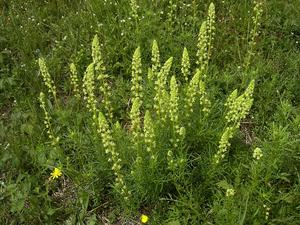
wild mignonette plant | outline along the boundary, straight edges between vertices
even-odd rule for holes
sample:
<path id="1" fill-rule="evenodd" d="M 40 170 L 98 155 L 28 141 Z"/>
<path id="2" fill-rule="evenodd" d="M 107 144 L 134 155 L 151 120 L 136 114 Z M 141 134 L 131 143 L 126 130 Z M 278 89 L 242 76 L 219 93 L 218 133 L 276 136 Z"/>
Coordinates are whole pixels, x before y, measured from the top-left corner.
<path id="1" fill-rule="evenodd" d="M 170 57 L 165 63 L 162 67 L 160 71 L 157 75 L 157 79 L 155 81 L 155 92 L 154 103 L 154 107 L 158 116 L 162 121 L 166 121 L 167 117 L 168 105 L 168 94 L 166 89 L 167 81 L 167 77 L 170 71 L 172 65 L 173 59 L 173 57 Z"/>
<path id="2" fill-rule="evenodd" d="M 201 24 L 197 47 L 197 67 L 192 69 L 187 49 L 184 47 L 181 62 L 181 74 L 172 74 L 173 57 L 169 57 L 163 65 L 160 64 L 160 56 L 157 42 L 154 40 L 152 46 L 151 68 L 149 68 L 147 80 L 143 81 L 143 74 L 141 58 L 141 48 L 137 47 L 132 57 L 130 99 L 128 99 L 129 104 L 123 107 L 128 118 L 119 118 L 113 114 L 113 110 L 111 98 L 114 94 L 114 90 L 110 88 L 110 83 L 115 81 L 106 74 L 106 69 L 98 38 L 96 35 L 92 42 L 92 61 L 87 67 L 82 80 L 82 90 L 80 90 L 76 65 L 70 64 L 71 73 L 70 80 L 75 95 L 83 97 L 93 122 L 93 127 L 97 129 L 96 136 L 91 140 L 102 140 L 98 151 L 105 153 L 106 161 L 108 166 L 104 171 L 110 171 L 113 177 L 108 176 L 107 180 L 115 190 L 115 197 L 127 206 L 131 204 L 140 207 L 144 204 L 150 204 L 162 197 L 170 194 L 178 195 L 183 191 L 190 178 L 188 168 L 192 166 L 191 158 L 193 153 L 191 149 L 196 151 L 197 139 L 202 137 L 198 131 L 207 125 L 219 127 L 223 118 L 209 117 L 212 107 L 216 103 L 208 98 L 209 89 L 205 81 L 212 52 L 215 26 L 215 6 L 210 3 L 207 19 Z M 228 108 L 225 120 L 225 125 L 218 135 L 222 137 L 212 145 L 218 147 L 213 149 L 214 155 L 212 164 L 218 163 L 223 159 L 230 146 L 230 140 L 238 130 L 241 122 L 248 114 L 253 101 L 254 79 L 243 94 L 238 97 L 236 89 L 229 97 L 224 105 Z M 40 60 L 41 68 L 46 85 L 52 94 L 56 93 L 53 82 L 46 69 L 44 61 Z M 51 127 L 51 118 L 47 112 L 43 94 L 41 94 L 40 101 L 45 114 L 45 124 L 51 138 L 55 140 Z M 135 16 L 137 8 L 135 0 L 130 2 Z M 208 148 L 212 144 L 204 141 L 202 148 Z M 211 121 L 202 118 L 206 115 Z M 193 72 L 193 78 L 189 78 Z"/>
<path id="3" fill-rule="evenodd" d="M 215 29 L 215 7 L 213 3 L 211 3 L 208 10 L 208 14 L 207 18 L 202 24 L 200 28 L 198 36 L 197 53 L 197 61 L 196 61 L 198 68 L 201 71 L 202 75 L 205 79 L 206 76 L 206 72 L 208 65 L 212 52 L 213 47 L 212 43 L 214 39 Z"/>
<path id="4" fill-rule="evenodd" d="M 132 65 L 132 85 L 131 89 L 132 93 L 132 97 L 133 99 L 137 99 L 138 101 L 142 101 L 142 96 L 143 98 L 142 92 L 143 94 L 142 77 L 142 70 L 141 57 L 140 48 L 138 47 L 135 51 L 133 56 Z"/>
<path id="5" fill-rule="evenodd" d="M 254 80 L 252 80 L 249 85 L 247 89 L 245 91 L 241 96 L 237 97 L 237 90 L 234 90 L 230 96 L 229 96 L 225 105 L 226 106 L 228 107 L 228 111 L 225 118 L 226 118 L 228 126 L 226 127 L 224 132 L 219 143 L 219 149 L 215 156 L 214 155 L 215 163 L 219 164 L 220 160 L 224 158 L 226 152 L 230 146 L 230 144 L 229 140 L 233 137 L 234 133 L 240 126 L 241 121 L 246 118 L 252 105 L 253 101 L 253 97 L 252 97 L 254 89 Z"/>
<path id="6" fill-rule="evenodd" d="M 207 20 L 206 24 L 207 28 L 207 37 L 208 35 L 207 49 L 208 55 L 207 53 L 208 61 L 210 58 L 212 53 L 213 45 L 212 43 L 214 39 L 215 31 L 215 7 L 213 3 L 212 2 L 209 6 Z"/>
<path id="7" fill-rule="evenodd" d="M 183 75 L 185 82 L 188 82 L 190 75 L 190 61 L 188 51 L 186 48 L 184 48 L 182 56 L 181 71 Z"/>
<path id="8" fill-rule="evenodd" d="M 299 20 L 294 11 L 300 7 L 300 1 L 257 0 L 247 1 L 217 1 L 215 6 L 206 1 L 186 0 L 149 1 L 145 0 L 111 1 L 88 0 L 80 1 L 36 1 L 6 0 L 1 2 L 0 31 L 0 200 L 0 224 L 170 224 L 194 225 L 201 224 L 300 224 L 299 203 L 300 138 L 299 93 Z M 162 67 L 169 58 L 173 58 L 170 68 Z M 41 68 L 36 78 L 36 64 Z M 42 53 L 45 58 L 35 59 Z M 70 68 L 63 68 L 68 62 Z M 249 111 L 254 97 L 253 108 Z"/>
<path id="9" fill-rule="evenodd" d="M 138 18 L 138 6 L 136 0 L 130 0 L 131 11 L 131 15 L 136 21 Z"/>
<path id="10" fill-rule="evenodd" d="M 96 88 L 99 87 L 101 96 L 101 101 L 104 107 L 106 117 L 107 116 L 111 121 L 113 118 L 113 109 L 111 100 L 112 98 L 111 88 L 109 84 L 109 77 L 106 73 L 106 67 L 105 67 L 102 55 L 98 36 L 96 34 L 95 36 L 92 43 L 92 54 L 93 62 L 95 66 L 95 75 L 99 84 Z"/>
<path id="11" fill-rule="evenodd" d="M 101 136 L 103 145 L 105 152 L 108 156 L 108 160 L 112 165 L 111 169 L 114 173 L 115 177 L 115 182 L 114 184 L 117 191 L 124 199 L 126 201 L 127 201 L 130 194 L 125 183 L 124 176 L 121 169 L 122 169 L 122 160 L 120 157 L 120 153 L 117 151 L 115 142 L 114 142 L 109 125 L 104 115 L 100 112 L 98 118 L 98 131 Z"/>
<path id="12" fill-rule="evenodd" d="M 95 94 L 95 78 L 94 63 L 91 63 L 87 68 L 83 78 L 83 92 L 84 100 L 86 100 L 87 104 L 88 105 L 86 105 L 90 113 L 92 113 L 93 117 L 92 115 L 94 125 L 97 118 L 98 110 L 97 106 L 97 102 Z"/>
<path id="13" fill-rule="evenodd" d="M 79 100 L 81 96 L 80 94 L 79 85 L 78 74 L 77 69 L 74 63 L 71 63 L 70 66 L 70 79 L 74 95 L 75 95 Z"/>
<path id="14" fill-rule="evenodd" d="M 152 54 L 151 58 L 152 66 L 152 73 L 148 74 L 151 76 L 149 77 L 147 78 L 152 81 L 157 75 L 158 72 L 161 66 L 160 61 L 160 55 L 158 45 L 156 40 L 154 40 L 152 46 Z"/>
<path id="15" fill-rule="evenodd" d="M 169 3 L 169 10 L 167 14 L 168 18 L 168 22 L 171 28 L 172 27 L 173 27 L 176 20 L 176 16 L 175 12 L 177 7 L 176 3 L 172 0 L 169 0 L 168 5 Z"/>
<path id="16" fill-rule="evenodd" d="M 48 93 L 51 93 L 53 95 L 55 102 L 57 102 L 56 97 L 57 92 L 56 91 L 56 86 L 54 85 L 54 81 L 53 81 L 46 65 L 45 59 L 43 58 L 39 58 L 38 62 L 39 66 L 43 79 L 44 83 L 48 89 Z"/>
<path id="17" fill-rule="evenodd" d="M 258 1 L 254 1 L 254 7 L 253 12 L 254 10 L 254 14 L 252 17 L 252 23 L 253 25 L 251 30 L 249 36 L 248 50 L 245 57 L 244 65 L 245 71 L 247 71 L 251 62 L 251 60 L 255 54 L 255 52 L 256 40 L 259 35 L 259 29 L 261 25 L 262 16 L 263 10 L 263 3 L 259 0 Z"/>
<path id="18" fill-rule="evenodd" d="M 46 132 L 50 141 L 52 146 L 56 146 L 59 142 L 59 137 L 56 137 L 53 131 L 52 127 L 52 123 L 51 121 L 52 119 L 48 111 L 47 112 L 45 94 L 42 92 L 40 92 L 39 100 L 40 104 L 40 106 L 44 112 L 44 117 L 45 115 L 44 122 L 46 130 Z"/>

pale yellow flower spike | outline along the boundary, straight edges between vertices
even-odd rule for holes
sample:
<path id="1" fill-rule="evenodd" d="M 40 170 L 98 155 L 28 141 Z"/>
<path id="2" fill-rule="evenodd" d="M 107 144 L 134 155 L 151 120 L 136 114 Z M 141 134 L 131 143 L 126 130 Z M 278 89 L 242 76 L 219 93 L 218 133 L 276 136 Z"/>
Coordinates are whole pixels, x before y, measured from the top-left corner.
<path id="1" fill-rule="evenodd" d="M 61 170 L 58 168 L 54 168 L 53 172 L 50 174 L 50 178 L 54 180 L 55 179 L 59 178 L 62 174 Z"/>

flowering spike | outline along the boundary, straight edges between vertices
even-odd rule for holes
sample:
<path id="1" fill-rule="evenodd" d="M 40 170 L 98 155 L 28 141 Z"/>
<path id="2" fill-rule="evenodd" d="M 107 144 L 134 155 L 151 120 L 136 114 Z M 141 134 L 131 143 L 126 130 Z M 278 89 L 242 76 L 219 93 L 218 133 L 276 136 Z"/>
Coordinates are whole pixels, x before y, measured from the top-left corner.
<path id="1" fill-rule="evenodd" d="M 161 65 L 160 62 L 160 55 L 158 45 L 156 40 L 154 40 L 152 46 L 152 55 L 151 59 L 152 65 L 152 70 L 153 76 L 156 76 L 159 70 Z M 154 78 L 150 79 L 151 80 Z"/>
<path id="2" fill-rule="evenodd" d="M 254 84 L 254 80 L 252 80 L 249 85 L 245 91 L 241 96 L 237 97 L 237 91 L 235 90 L 229 97 L 226 103 L 226 107 L 227 106 L 229 110 L 227 113 L 226 118 L 228 123 L 232 124 L 232 126 L 234 126 L 239 127 L 241 120 L 245 118 L 249 111 L 252 105 L 253 101 L 252 94 L 253 96 Z"/>
<path id="3" fill-rule="evenodd" d="M 52 79 L 50 75 L 44 58 L 39 58 L 38 61 L 39 66 L 43 79 L 44 83 L 48 89 L 48 92 L 52 94 L 56 102 L 56 88 Z"/>
<path id="4" fill-rule="evenodd" d="M 172 28 L 174 25 L 176 17 L 176 14 L 175 14 L 177 6 L 176 3 L 176 1 L 170 0 L 169 1 L 169 10 L 167 14 L 168 18 L 167 19 L 169 23 L 169 28 Z"/>
<path id="5" fill-rule="evenodd" d="M 196 101 L 198 91 L 199 87 L 200 75 L 201 73 L 198 69 L 195 74 L 189 84 L 188 89 L 187 87 L 186 98 L 185 106 L 186 112 L 186 116 L 189 117 L 193 111 L 194 105 L 194 104 Z"/>
<path id="6" fill-rule="evenodd" d="M 94 93 L 95 89 L 95 85 L 94 68 L 94 63 L 91 63 L 87 68 L 83 78 L 83 88 L 84 100 L 88 101 L 87 102 L 87 107 L 90 112 L 92 112 L 93 116 L 93 120 L 96 120 L 98 111 L 96 106 L 97 104 L 96 98 Z"/>
<path id="7" fill-rule="evenodd" d="M 140 111 L 141 103 L 138 98 L 134 98 L 133 100 L 132 107 L 130 112 L 130 116 L 132 125 L 131 129 L 132 131 L 134 142 L 137 143 L 139 142 L 140 132 Z"/>
<path id="8" fill-rule="evenodd" d="M 95 77 L 96 77 L 100 84 L 100 90 L 103 96 L 102 101 L 103 105 L 104 103 L 105 113 L 110 120 L 112 120 L 113 115 L 112 111 L 113 111 L 111 100 L 111 89 L 109 84 L 108 83 L 108 75 L 106 74 L 106 70 L 101 52 L 99 41 L 99 39 L 97 35 L 95 35 L 92 42 L 92 56 L 93 60 Z"/>
<path id="9" fill-rule="evenodd" d="M 197 59 L 196 64 L 198 65 L 198 69 L 202 72 L 204 72 L 207 66 L 208 62 L 208 44 L 207 25 L 207 21 L 204 21 L 201 26 L 200 29 L 198 37 L 197 52 Z"/>
<path id="10" fill-rule="evenodd" d="M 179 116 L 179 103 L 178 84 L 177 84 L 175 76 L 172 76 L 170 83 L 170 87 L 169 114 L 170 119 L 172 123 L 173 129 L 173 134 L 171 140 L 171 142 L 175 150 L 177 148 L 180 142 L 184 137 L 185 134 L 184 127 L 180 127 Z"/>
<path id="11" fill-rule="evenodd" d="M 55 146 L 57 145 L 59 141 L 59 137 L 55 137 L 54 133 L 51 127 L 51 121 L 52 119 L 46 108 L 45 98 L 45 94 L 42 92 L 40 92 L 39 100 L 40 102 L 40 107 L 43 109 L 45 118 L 44 119 L 44 123 L 46 128 L 46 132 L 48 136 L 48 137 L 51 141 L 51 143 L 54 147 Z"/>
<path id="12" fill-rule="evenodd" d="M 154 166 L 156 158 L 154 154 L 154 150 L 156 149 L 156 144 L 155 133 L 154 124 L 149 111 L 147 110 L 144 117 L 144 139 L 146 146 L 146 151 L 149 153 L 150 157 L 150 163 L 151 161 Z"/>
<path id="13" fill-rule="evenodd" d="M 103 74 L 105 72 L 105 68 L 101 52 L 98 36 L 96 35 L 95 35 L 92 42 L 92 55 L 93 61 L 95 68 L 95 72 L 98 77 L 99 74 Z"/>
<path id="14" fill-rule="evenodd" d="M 142 79 L 142 69 L 141 58 L 140 47 L 138 47 L 135 51 L 133 56 L 132 63 L 132 85 L 131 89 L 132 93 L 132 98 L 137 98 L 141 101 L 143 96 Z"/>
<path id="15" fill-rule="evenodd" d="M 179 133 L 179 126 L 178 122 L 179 116 L 179 111 L 178 107 L 179 103 L 178 88 L 178 84 L 177 84 L 175 76 L 172 76 L 170 83 L 170 100 L 169 111 L 170 119 L 172 122 L 176 133 Z"/>
<path id="16" fill-rule="evenodd" d="M 166 115 L 167 111 L 168 105 L 167 107 L 168 99 L 168 95 L 166 91 L 166 84 L 168 75 L 172 64 L 173 58 L 174 57 L 170 57 L 165 63 L 158 74 L 157 80 L 155 82 L 155 95 L 154 99 L 155 103 L 154 108 L 156 109 L 157 115 L 158 115 L 163 119 L 161 120 L 166 120 L 167 114 Z"/>
<path id="17" fill-rule="evenodd" d="M 181 71 L 186 82 L 188 81 L 190 74 L 190 61 L 188 52 L 185 46 L 183 52 L 182 56 L 182 60 L 181 64 L 182 66 Z"/>
<path id="18" fill-rule="evenodd" d="M 207 22 L 207 26 L 208 44 L 207 48 L 208 52 L 208 60 L 209 60 L 211 56 L 211 52 L 213 47 L 212 44 L 213 39 L 214 41 L 215 29 L 215 7 L 213 3 L 211 3 L 208 10 Z"/>
<path id="19" fill-rule="evenodd" d="M 237 97 L 237 90 L 234 90 L 228 98 L 226 103 L 224 104 L 228 107 L 228 111 L 225 117 L 228 123 L 228 125 L 223 133 L 223 134 L 219 143 L 219 149 L 217 153 L 216 153 L 214 157 L 214 161 L 215 163 L 219 163 L 221 159 L 223 159 L 230 145 L 229 139 L 230 140 L 233 136 L 234 132 L 239 128 L 241 122 L 246 116 L 249 112 L 253 102 L 253 97 L 252 97 L 254 89 L 254 80 L 252 80 L 249 85 L 245 91 L 241 96 Z"/>
<path id="20" fill-rule="evenodd" d="M 101 136 L 103 145 L 105 152 L 108 156 L 108 161 L 113 163 L 112 164 L 112 171 L 114 172 L 115 176 L 115 184 L 116 188 L 124 198 L 124 199 L 128 199 L 129 194 L 130 195 L 124 180 L 124 176 L 121 171 L 122 165 L 122 161 L 116 149 L 116 145 L 113 138 L 111 133 L 112 133 L 110 129 L 106 119 L 103 113 L 99 111 L 98 120 L 98 128 L 99 126 L 98 132 Z"/>
<path id="21" fill-rule="evenodd" d="M 77 69 L 74 63 L 71 63 L 70 66 L 70 73 L 71 71 L 70 76 L 71 84 L 73 88 L 74 95 L 78 98 L 80 98 L 80 92 L 78 86 L 79 86 L 78 75 Z"/>
<path id="22" fill-rule="evenodd" d="M 199 86 L 200 103 L 201 108 L 202 106 L 202 110 L 204 113 L 208 113 L 209 112 L 211 103 L 207 96 L 206 88 L 205 83 L 205 82 L 200 79 Z"/>
<path id="23" fill-rule="evenodd" d="M 246 53 L 244 64 L 244 68 L 247 70 L 250 64 L 251 60 L 251 59 L 255 54 L 254 50 L 255 50 L 256 43 L 256 39 L 259 35 L 259 29 L 261 25 L 261 21 L 263 10 L 263 5 L 261 1 L 257 0 L 255 0 L 254 3 L 254 16 L 252 17 L 253 27 L 251 31 L 250 32 L 250 39 L 249 41 L 247 55 Z"/>
<path id="24" fill-rule="evenodd" d="M 257 147 L 253 150 L 253 158 L 257 160 L 258 160 L 262 159 L 260 158 L 264 156 L 263 155 L 261 148 Z"/>
<path id="25" fill-rule="evenodd" d="M 220 139 L 218 148 L 219 148 L 218 152 L 214 155 L 214 163 L 218 164 L 225 156 L 225 154 L 230 146 L 231 145 L 229 141 L 233 137 L 235 129 L 233 128 L 235 127 L 227 127 L 223 133 L 221 139 Z"/>
<path id="26" fill-rule="evenodd" d="M 131 14 L 134 19 L 138 19 L 138 12 L 137 11 L 139 7 L 137 4 L 136 0 L 131 0 L 130 2 L 131 10 Z"/>

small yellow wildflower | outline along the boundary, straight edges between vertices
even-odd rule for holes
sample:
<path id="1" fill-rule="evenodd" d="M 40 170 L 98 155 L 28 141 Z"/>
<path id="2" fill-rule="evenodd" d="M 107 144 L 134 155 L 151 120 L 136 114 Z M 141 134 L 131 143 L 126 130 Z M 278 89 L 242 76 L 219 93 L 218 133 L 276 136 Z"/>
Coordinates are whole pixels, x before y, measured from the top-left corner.
<path id="1" fill-rule="evenodd" d="M 62 174 L 61 170 L 58 168 L 54 168 L 53 172 L 51 174 L 50 178 L 54 179 L 53 180 L 60 177 Z"/>
<path id="2" fill-rule="evenodd" d="M 148 222 L 149 218 L 147 215 L 142 214 L 140 218 L 141 222 L 144 224 L 146 224 Z"/>

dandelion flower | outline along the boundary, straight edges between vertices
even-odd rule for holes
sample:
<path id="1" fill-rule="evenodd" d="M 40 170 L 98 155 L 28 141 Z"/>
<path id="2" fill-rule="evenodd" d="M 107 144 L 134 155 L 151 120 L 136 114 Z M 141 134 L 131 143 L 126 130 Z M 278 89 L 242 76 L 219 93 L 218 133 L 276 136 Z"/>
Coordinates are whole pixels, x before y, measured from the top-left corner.
<path id="1" fill-rule="evenodd" d="M 143 224 L 146 224 L 148 222 L 149 218 L 147 215 L 142 214 L 140 219 Z"/>
<path id="2" fill-rule="evenodd" d="M 54 180 L 54 179 L 59 178 L 62 174 L 61 170 L 58 168 L 54 168 L 53 172 L 51 174 L 50 178 Z"/>

